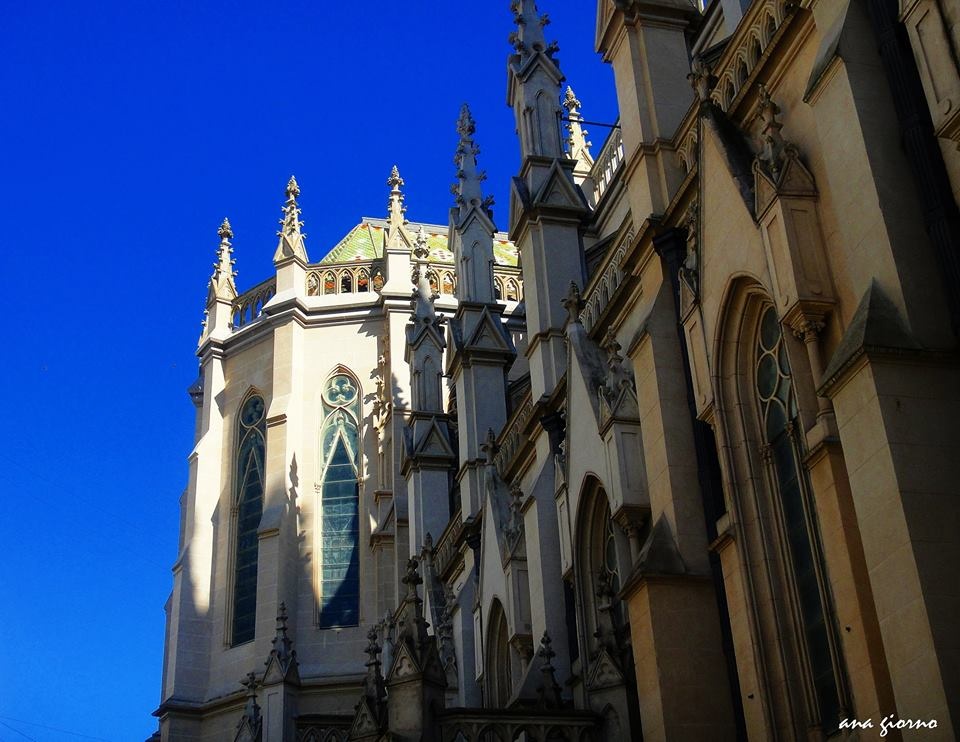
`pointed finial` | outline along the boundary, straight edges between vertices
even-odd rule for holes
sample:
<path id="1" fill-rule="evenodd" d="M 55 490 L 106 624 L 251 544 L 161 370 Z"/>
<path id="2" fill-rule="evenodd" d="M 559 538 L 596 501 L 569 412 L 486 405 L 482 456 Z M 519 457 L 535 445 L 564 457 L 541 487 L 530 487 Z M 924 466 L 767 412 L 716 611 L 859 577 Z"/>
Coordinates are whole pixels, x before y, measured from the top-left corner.
<path id="1" fill-rule="evenodd" d="M 407 598 L 419 600 L 417 588 L 423 581 L 419 574 L 418 570 L 419 562 L 415 557 L 408 558 L 405 574 L 401 581 L 407 588 Z"/>
<path id="2" fill-rule="evenodd" d="M 462 140 L 467 139 L 471 139 L 475 131 L 475 123 L 467 103 L 463 103 L 460 112 L 457 124 L 457 130 Z"/>
<path id="3" fill-rule="evenodd" d="M 602 341 L 601 346 L 608 354 L 608 365 L 612 368 L 619 367 L 624 357 L 619 355 L 619 351 L 622 347 L 620 343 L 616 340 L 616 335 L 612 327 L 608 328 Z"/>
<path id="4" fill-rule="evenodd" d="M 496 435 L 492 428 L 489 427 L 484 441 L 479 448 L 485 454 L 488 464 L 492 463 L 495 455 L 499 449 L 499 448 L 496 442 Z"/>
<path id="5" fill-rule="evenodd" d="M 366 664 L 369 668 L 372 665 L 379 665 L 378 655 L 382 652 L 382 650 L 377 641 L 378 637 L 378 633 L 375 627 L 371 626 L 367 634 L 369 642 L 364 652 L 368 655 L 369 659 Z"/>
<path id="6" fill-rule="evenodd" d="M 233 268 L 235 261 L 232 257 L 233 249 L 229 240 L 233 237 L 233 232 L 228 219 L 225 217 L 218 230 L 220 241 L 217 253 L 217 261 L 212 265 L 214 269 L 208 284 L 207 308 L 216 301 L 231 302 L 236 299 L 238 294 L 234 280 L 237 274 Z"/>
<path id="7" fill-rule="evenodd" d="M 428 239 L 423 224 L 419 225 L 413 249 L 413 253 L 418 262 L 424 261 L 429 257 Z"/>
<path id="8" fill-rule="evenodd" d="M 580 161 L 587 170 L 592 167 L 594 161 L 589 150 L 592 145 L 587 139 L 588 131 L 582 128 L 582 117 L 580 113 L 581 104 L 571 87 L 567 86 L 562 106 L 567 110 L 567 118 L 566 127 L 568 131 L 567 144 L 569 158 Z"/>
<path id="9" fill-rule="evenodd" d="M 276 233 L 280 239 L 273 259 L 275 264 L 293 256 L 307 263 L 307 258 L 304 241 L 307 236 L 301 231 L 303 223 L 299 218 L 301 212 L 296 200 L 300 194 L 300 189 L 294 176 L 291 176 L 285 189 L 286 202 L 282 209 L 283 215 L 280 221 L 281 229 Z"/>
<path id="10" fill-rule="evenodd" d="M 396 165 L 394 165 L 387 183 L 391 188 L 388 201 L 388 239 L 390 244 L 394 246 L 399 245 L 400 233 L 405 222 L 404 214 L 406 210 L 403 204 L 404 196 L 400 189 L 404 182 Z"/>
<path id="11" fill-rule="evenodd" d="M 768 90 L 764 84 L 759 84 L 759 93 L 758 110 L 755 118 L 760 122 L 760 129 L 759 133 L 762 149 L 759 158 L 767 163 L 771 171 L 775 174 L 779 171 L 783 154 L 787 145 L 780 132 L 783 126 L 777 119 L 780 109 L 778 105 L 773 101 Z"/>
<path id="12" fill-rule="evenodd" d="M 261 710 L 257 702 L 256 688 L 258 684 L 256 674 L 251 671 L 240 681 L 242 686 L 246 689 L 246 701 L 243 714 L 239 723 L 238 728 L 246 722 L 254 729 L 260 720 Z"/>
<path id="13" fill-rule="evenodd" d="M 405 185 L 404 180 L 400 176 L 397 165 L 393 165 L 390 175 L 387 181 L 387 185 L 394 189 L 398 189 L 401 186 Z"/>
<path id="14" fill-rule="evenodd" d="M 541 708 L 560 708 L 562 704 L 561 689 L 555 677 L 555 669 L 552 664 L 552 658 L 556 656 L 556 652 L 552 648 L 552 641 L 547 631 L 543 632 L 537 656 L 542 659 L 541 672 L 544 684 L 538 688 L 539 704 Z"/>
<path id="15" fill-rule="evenodd" d="M 571 281 L 569 291 L 567 295 L 562 301 L 562 305 L 567 311 L 569 316 L 569 320 L 572 324 L 580 322 L 580 312 L 584 305 L 579 288 L 575 282 Z"/>
<path id="16" fill-rule="evenodd" d="M 286 188 L 286 192 L 288 199 L 296 199 L 300 194 L 300 190 L 297 182 L 295 176 L 291 175 Z"/>

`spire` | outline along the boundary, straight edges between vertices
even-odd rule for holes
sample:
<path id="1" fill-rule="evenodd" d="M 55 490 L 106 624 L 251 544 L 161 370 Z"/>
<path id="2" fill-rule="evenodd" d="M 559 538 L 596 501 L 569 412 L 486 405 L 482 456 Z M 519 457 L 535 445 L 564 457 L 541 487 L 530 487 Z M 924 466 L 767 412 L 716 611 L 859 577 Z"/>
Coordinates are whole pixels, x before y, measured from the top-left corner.
<path id="1" fill-rule="evenodd" d="M 594 162 L 589 149 L 593 144 L 586 139 L 588 131 L 582 128 L 582 118 L 580 114 L 581 103 L 577 98 L 571 86 L 567 86 L 562 106 L 566 109 L 568 121 L 566 125 L 568 132 L 567 144 L 569 157 L 576 160 L 590 168 Z"/>
<path id="2" fill-rule="evenodd" d="M 245 706 L 234 737 L 234 742 L 259 742 L 262 738 L 262 722 L 261 709 L 257 701 L 257 689 L 258 683 L 255 673 L 251 672 L 240 682 L 246 690 L 246 699 Z"/>
<path id="3" fill-rule="evenodd" d="M 454 160 L 457 167 L 457 181 L 452 188 L 462 218 L 472 207 L 479 206 L 491 217 L 492 215 L 489 208 L 493 202 L 492 197 L 483 198 L 480 185 L 486 178 L 486 173 L 477 169 L 477 157 L 480 148 L 474 143 L 475 123 L 468 106 L 465 102 L 461 109 L 457 124 L 457 130 L 460 137 Z"/>
<path id="4" fill-rule="evenodd" d="M 544 52 L 550 57 L 558 48 L 555 43 L 546 44 L 543 29 L 549 22 L 549 18 L 546 14 L 538 15 L 535 0 L 513 0 L 511 7 L 514 14 L 514 22 L 517 26 L 517 30 L 510 35 L 509 41 L 519 55 L 524 59 L 539 52 Z"/>
<path id="5" fill-rule="evenodd" d="M 277 662 L 282 675 L 285 675 L 290 666 L 297 664 L 296 651 L 292 649 L 293 642 L 288 636 L 287 620 L 288 620 L 285 602 L 280 602 L 277 618 L 276 634 L 272 642 L 273 648 L 270 653 L 270 657 L 265 664 L 269 667 L 273 660 Z"/>
<path id="6" fill-rule="evenodd" d="M 301 230 L 303 223 L 299 218 L 301 212 L 297 203 L 297 198 L 301 193 L 295 177 L 291 176 L 286 187 L 286 202 L 282 210 L 284 215 L 280 221 L 281 229 L 277 234 L 280 238 L 278 246 L 273 258 L 274 264 L 289 258 L 296 258 L 306 263 L 307 257 L 304 241 L 306 236 Z"/>
<path id="7" fill-rule="evenodd" d="M 542 661 L 541 670 L 543 685 L 538 688 L 539 704 L 541 708 L 553 709 L 562 707 L 561 690 L 555 676 L 555 669 L 552 664 L 552 658 L 556 656 L 556 652 L 551 648 L 552 641 L 547 631 L 544 631 L 537 654 Z"/>
<path id="8" fill-rule="evenodd" d="M 220 238 L 217 256 L 217 262 L 213 263 L 214 270 L 208 285 L 208 296 L 207 303 L 208 307 L 213 303 L 217 301 L 231 302 L 236 299 L 238 294 L 234 280 L 236 273 L 233 269 L 235 261 L 232 257 L 233 249 L 229 240 L 234 236 L 229 220 L 225 217 L 217 232 Z"/>
<path id="9" fill-rule="evenodd" d="M 404 185 L 404 181 L 400 175 L 397 166 L 393 165 L 387 184 L 391 187 L 388 204 L 388 228 L 390 241 L 393 242 L 398 238 L 405 222 L 404 214 L 407 208 L 403 205 L 404 196 L 400 188 Z"/>
<path id="10" fill-rule="evenodd" d="M 428 261 L 429 253 L 428 240 L 422 224 L 418 229 L 412 252 L 414 268 L 412 277 L 415 288 L 413 292 L 414 305 L 411 320 L 416 324 L 421 322 L 436 323 L 436 314 L 434 308 L 435 295 L 430 285 L 428 275 Z"/>

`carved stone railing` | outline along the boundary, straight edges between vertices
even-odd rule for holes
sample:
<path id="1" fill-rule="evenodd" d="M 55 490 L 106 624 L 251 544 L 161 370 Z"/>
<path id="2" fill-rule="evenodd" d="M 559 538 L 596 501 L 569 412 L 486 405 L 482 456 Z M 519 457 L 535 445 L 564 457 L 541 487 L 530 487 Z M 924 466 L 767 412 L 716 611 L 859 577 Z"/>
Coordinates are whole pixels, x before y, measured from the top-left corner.
<path id="1" fill-rule="evenodd" d="M 463 525 L 460 508 L 456 511 L 441 535 L 434 549 L 434 562 L 436 573 L 442 577 L 446 577 L 458 558 L 460 537 L 463 531 Z"/>
<path id="2" fill-rule="evenodd" d="M 568 710 L 541 710 L 451 709 L 439 713 L 440 739 L 444 742 L 485 742 L 497 740 L 508 742 L 519 738 L 532 742 L 540 742 L 565 740 L 569 742 L 601 742 L 599 718 L 593 712 Z"/>
<path id="3" fill-rule="evenodd" d="M 621 131 L 619 127 L 611 129 L 611 132 L 595 160 L 591 173 L 595 186 L 595 201 L 598 202 L 609 186 L 624 160 L 624 152 Z"/>
<path id="4" fill-rule="evenodd" d="M 233 303 L 231 315 L 231 328 L 236 330 L 249 324 L 256 320 L 261 316 L 263 308 L 276 293 L 276 277 L 271 277 L 240 295 Z"/>
<path id="5" fill-rule="evenodd" d="M 634 232 L 632 227 L 625 236 L 621 239 L 615 249 L 610 252 L 588 286 L 584 298 L 585 303 L 580 315 L 580 319 L 588 333 L 592 331 L 597 321 L 603 313 L 612 298 L 623 281 L 624 275 L 622 265 L 624 257 L 634 240 Z"/>
<path id="6" fill-rule="evenodd" d="M 752 4 L 712 71 L 717 81 L 711 93 L 712 99 L 725 111 L 729 111 L 731 104 L 738 98 L 759 62 L 768 55 L 773 42 L 798 5 L 790 0 L 763 0 Z"/>
<path id="7" fill-rule="evenodd" d="M 528 393 L 524 403 L 508 422 L 507 431 L 500 442 L 493 460 L 499 474 L 503 478 L 510 467 L 514 458 L 524 442 L 526 435 L 525 430 L 533 411 L 533 402 Z"/>

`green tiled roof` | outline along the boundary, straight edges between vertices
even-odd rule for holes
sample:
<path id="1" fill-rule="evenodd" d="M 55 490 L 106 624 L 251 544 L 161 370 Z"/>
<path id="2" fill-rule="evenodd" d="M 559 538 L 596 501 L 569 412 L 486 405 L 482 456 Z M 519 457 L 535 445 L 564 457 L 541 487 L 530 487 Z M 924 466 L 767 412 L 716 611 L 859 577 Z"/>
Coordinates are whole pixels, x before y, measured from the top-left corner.
<path id="1" fill-rule="evenodd" d="M 382 257 L 386 235 L 386 220 L 365 218 L 361 223 L 357 225 L 318 262 L 324 265 L 373 260 Z M 421 225 L 428 239 L 429 262 L 452 263 L 454 257 L 447 244 L 447 228 L 439 225 L 409 222 L 405 227 L 412 241 Z M 494 237 L 494 255 L 496 264 L 506 266 L 518 266 L 518 254 L 516 246 L 510 241 L 505 233 L 497 233 Z"/>

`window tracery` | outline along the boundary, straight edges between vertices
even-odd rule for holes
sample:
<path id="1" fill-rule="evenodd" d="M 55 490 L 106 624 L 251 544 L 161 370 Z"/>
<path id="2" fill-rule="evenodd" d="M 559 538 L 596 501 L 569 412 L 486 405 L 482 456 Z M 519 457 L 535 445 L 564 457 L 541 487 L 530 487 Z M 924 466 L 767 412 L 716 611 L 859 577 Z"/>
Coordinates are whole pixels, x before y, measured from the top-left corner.
<path id="1" fill-rule="evenodd" d="M 320 586 L 319 627 L 324 628 L 359 625 L 359 491 L 360 441 L 360 389 L 355 377 L 341 370 L 327 379 L 322 392 L 323 421 L 320 442 L 321 469 L 320 506 Z"/>
<path id="2" fill-rule="evenodd" d="M 831 627 L 825 608 L 827 602 L 822 572 L 823 568 L 816 542 L 816 524 L 805 495 L 805 482 L 799 466 L 797 432 L 799 428 L 798 409 L 786 348 L 775 309 L 769 305 L 762 311 L 755 347 L 755 386 L 764 441 L 764 457 L 780 507 L 782 528 L 789 557 L 794 594 L 799 608 L 798 614 L 804 640 L 804 647 L 820 723 L 825 731 L 835 730 L 839 722 L 840 705 L 838 681 L 831 644 Z"/>
<path id="3" fill-rule="evenodd" d="M 255 630 L 258 554 L 258 530 L 262 514 L 265 479 L 265 435 L 266 425 L 264 400 L 259 394 L 252 394 L 242 403 L 238 421 L 234 510 L 235 536 L 234 571 L 231 645 L 237 645 L 254 639 Z"/>

